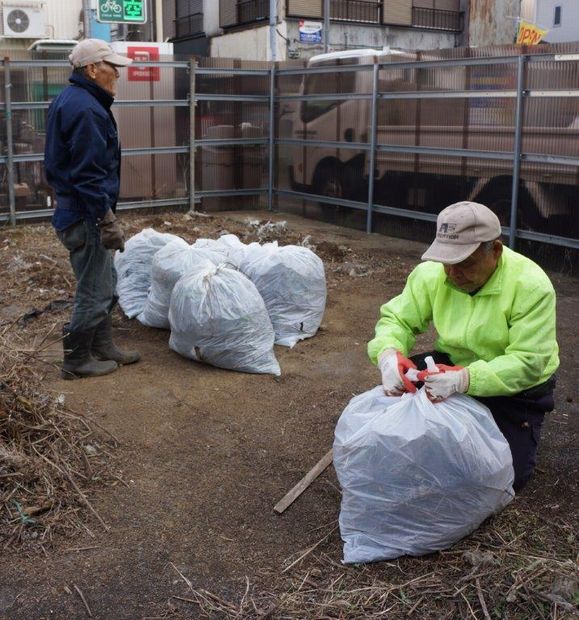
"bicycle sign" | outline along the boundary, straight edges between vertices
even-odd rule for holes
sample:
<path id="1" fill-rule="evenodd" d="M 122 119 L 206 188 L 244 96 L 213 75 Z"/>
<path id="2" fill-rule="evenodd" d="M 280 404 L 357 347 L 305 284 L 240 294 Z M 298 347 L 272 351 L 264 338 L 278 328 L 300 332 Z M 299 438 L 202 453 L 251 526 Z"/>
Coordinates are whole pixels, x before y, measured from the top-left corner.
<path id="1" fill-rule="evenodd" d="M 98 0 L 97 5 L 97 21 L 103 23 L 146 23 L 146 0 Z"/>

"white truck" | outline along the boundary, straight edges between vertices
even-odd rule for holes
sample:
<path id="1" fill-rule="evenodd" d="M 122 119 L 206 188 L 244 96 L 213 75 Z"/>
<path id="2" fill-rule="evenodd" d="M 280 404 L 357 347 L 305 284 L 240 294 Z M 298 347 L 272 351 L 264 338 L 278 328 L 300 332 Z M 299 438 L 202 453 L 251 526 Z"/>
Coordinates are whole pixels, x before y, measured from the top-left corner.
<path id="1" fill-rule="evenodd" d="M 310 67 L 372 64 L 375 58 L 386 65 L 379 72 L 379 93 L 404 93 L 403 97 L 378 100 L 376 136 L 377 144 L 398 147 L 465 149 L 482 152 L 501 152 L 501 158 L 451 156 L 432 152 L 413 153 L 378 150 L 375 160 L 375 204 L 434 213 L 453 202 L 466 199 L 477 200 L 495 210 L 504 225 L 509 225 L 514 160 L 515 128 L 516 50 L 512 63 L 498 64 L 489 56 L 489 64 L 467 67 L 463 65 L 431 68 L 396 68 L 396 64 L 417 60 L 416 53 L 372 50 L 356 50 L 313 56 L 308 63 Z M 579 206 L 579 168 L 564 161 L 566 157 L 579 159 L 579 98 L 564 95 L 564 91 L 579 90 L 579 62 L 538 63 L 527 69 L 527 80 L 542 92 L 557 90 L 560 94 L 546 107 L 546 96 L 526 100 L 522 138 L 522 153 L 549 156 L 554 163 L 521 161 L 517 226 L 573 238 L 579 238 L 579 228 L 573 212 Z M 372 70 L 359 70 L 339 73 L 309 73 L 304 76 L 300 95 L 345 93 L 343 100 L 303 100 L 296 111 L 292 136 L 300 140 L 349 142 L 353 145 L 370 143 L 371 119 L 371 102 L 358 96 L 372 93 Z M 291 152 L 290 179 L 294 190 L 338 198 L 366 201 L 369 175 L 369 150 L 342 148 L 332 145 L 294 145 Z M 412 97 L 412 93 L 432 91 L 438 95 L 433 98 Z M 463 95 L 481 90 L 481 97 Z"/>

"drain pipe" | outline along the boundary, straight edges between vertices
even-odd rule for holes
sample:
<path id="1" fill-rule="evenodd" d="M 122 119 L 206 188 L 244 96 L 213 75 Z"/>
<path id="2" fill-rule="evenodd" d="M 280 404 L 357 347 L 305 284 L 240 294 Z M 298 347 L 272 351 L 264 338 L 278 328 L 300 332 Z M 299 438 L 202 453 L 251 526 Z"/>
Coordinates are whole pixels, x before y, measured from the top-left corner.
<path id="1" fill-rule="evenodd" d="M 330 20 L 330 0 L 324 0 L 323 16 L 324 18 L 324 30 L 323 34 L 324 48 L 324 53 L 329 52 L 329 42 Z"/>
<path id="2" fill-rule="evenodd" d="M 271 55 L 270 60 L 274 63 L 277 59 L 277 35 L 276 31 L 277 25 L 277 0 L 270 0 L 269 15 L 270 37 L 270 53 Z"/>
<path id="3" fill-rule="evenodd" d="M 82 4 L 83 16 L 83 33 L 85 39 L 91 38 L 91 4 L 90 0 L 83 0 Z"/>

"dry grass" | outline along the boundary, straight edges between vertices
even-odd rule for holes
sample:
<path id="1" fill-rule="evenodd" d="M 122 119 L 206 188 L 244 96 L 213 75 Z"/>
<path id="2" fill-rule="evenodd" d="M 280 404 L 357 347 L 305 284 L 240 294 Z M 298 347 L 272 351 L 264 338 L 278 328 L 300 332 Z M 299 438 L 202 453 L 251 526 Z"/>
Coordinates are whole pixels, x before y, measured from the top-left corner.
<path id="1" fill-rule="evenodd" d="M 234 602 L 209 591 L 197 589 L 180 573 L 188 589 L 187 595 L 172 598 L 171 612 L 188 618 L 195 617 L 246 620 L 270 619 L 283 620 L 358 620 L 415 618 L 438 620 L 443 618 L 500 619 L 559 619 L 579 617 L 579 570 L 577 562 L 576 526 L 557 519 L 546 521 L 537 516 L 532 507 L 518 506 L 516 502 L 501 514 L 490 519 L 472 535 L 449 550 L 420 558 L 403 557 L 395 561 L 348 567 L 341 565 L 341 542 L 334 524 L 317 544 L 287 560 L 287 567 L 276 576 L 269 575 L 271 586 L 266 590 L 246 583 L 240 600 Z"/>
<path id="2" fill-rule="evenodd" d="M 0 544 L 5 548 L 43 546 L 50 543 L 56 533 L 73 534 L 81 528 L 92 534 L 86 522 L 89 512 L 106 530 L 107 526 L 89 501 L 88 494 L 92 488 L 110 479 L 109 464 L 110 449 L 117 442 L 104 432 L 96 432 L 96 424 L 83 415 L 72 411 L 65 406 L 63 395 L 47 393 L 42 385 L 43 373 L 47 363 L 40 358 L 54 330 L 54 326 L 34 347 L 27 346 L 17 335 L 18 323 L 14 322 L 0 329 Z"/>

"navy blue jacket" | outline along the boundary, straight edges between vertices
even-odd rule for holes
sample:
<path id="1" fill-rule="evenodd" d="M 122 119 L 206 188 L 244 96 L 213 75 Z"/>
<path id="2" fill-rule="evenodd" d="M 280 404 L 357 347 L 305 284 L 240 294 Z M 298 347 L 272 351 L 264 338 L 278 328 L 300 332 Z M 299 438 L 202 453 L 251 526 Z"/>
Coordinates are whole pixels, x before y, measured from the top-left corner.
<path id="1" fill-rule="evenodd" d="M 99 221 L 109 209 L 115 210 L 120 188 L 120 149 L 116 123 L 110 109 L 114 99 L 104 90 L 81 75 L 73 73 L 69 79 L 72 84 L 59 94 L 49 107 L 45 152 L 46 178 L 56 193 L 56 206 L 53 218 L 53 225 L 58 230 L 63 230 L 80 220 Z"/>

